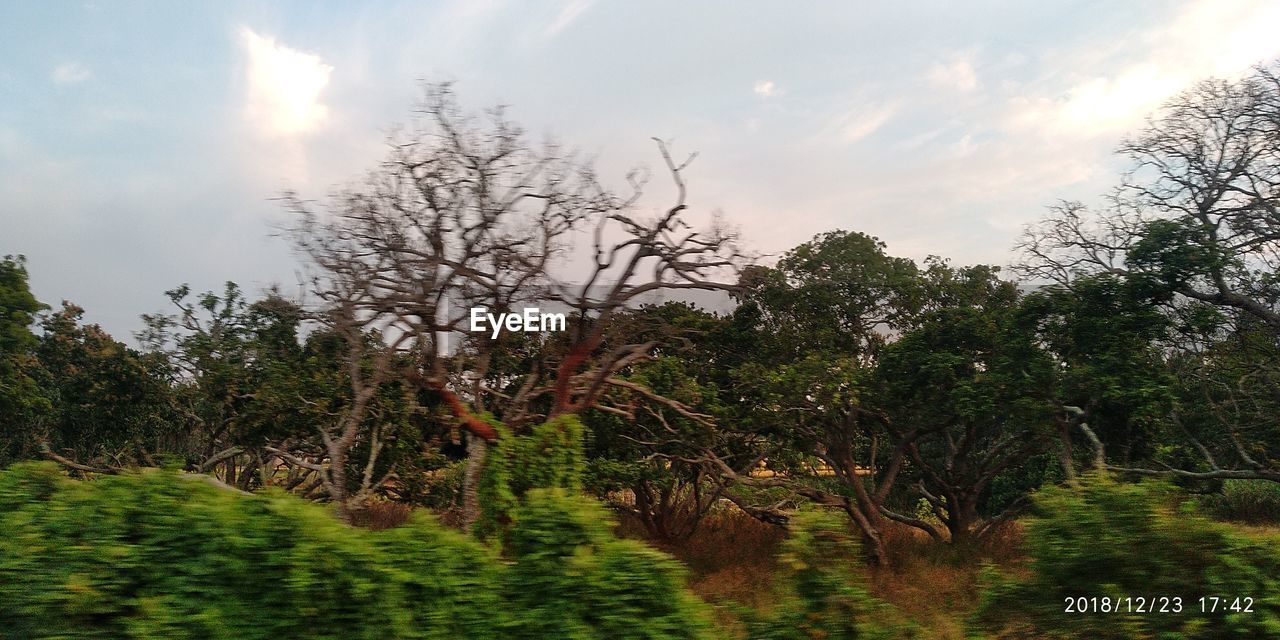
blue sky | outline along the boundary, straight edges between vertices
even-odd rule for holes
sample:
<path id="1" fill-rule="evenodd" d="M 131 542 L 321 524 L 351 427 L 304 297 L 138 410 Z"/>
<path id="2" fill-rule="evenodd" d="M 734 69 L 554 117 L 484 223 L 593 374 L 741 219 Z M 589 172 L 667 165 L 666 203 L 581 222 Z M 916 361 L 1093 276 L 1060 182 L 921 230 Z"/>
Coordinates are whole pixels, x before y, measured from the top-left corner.
<path id="1" fill-rule="evenodd" d="M 1123 164 L 1110 152 L 1162 101 L 1206 75 L 1233 76 L 1280 54 L 1280 3 L 1243 0 L 911 3 L 480 1 L 463 2 L 272 3 L 8 2 L 0 6 L 0 253 L 27 254 L 34 291 L 47 304 L 72 299 L 120 339 L 139 328 L 138 314 L 164 309 L 163 291 L 185 281 L 200 291 L 233 279 L 255 292 L 275 281 L 292 287 L 298 265 L 285 242 L 270 234 L 285 215 L 271 198 L 287 187 L 320 199 L 375 166 L 390 128 L 406 121 L 423 80 L 454 80 L 463 103 L 474 110 L 504 102 L 534 138 L 553 137 L 594 157 L 604 179 L 620 185 L 628 167 L 659 164 L 650 136 L 671 140 L 676 150 L 701 152 L 688 174 L 691 202 L 701 216 L 719 208 L 758 252 L 779 252 L 835 227 L 867 232 L 885 239 L 891 252 L 915 258 L 937 253 L 960 263 L 1009 263 L 1017 233 L 1059 198 L 1096 200 L 1112 187 Z M 659 188 L 643 206 L 662 206 Z"/>

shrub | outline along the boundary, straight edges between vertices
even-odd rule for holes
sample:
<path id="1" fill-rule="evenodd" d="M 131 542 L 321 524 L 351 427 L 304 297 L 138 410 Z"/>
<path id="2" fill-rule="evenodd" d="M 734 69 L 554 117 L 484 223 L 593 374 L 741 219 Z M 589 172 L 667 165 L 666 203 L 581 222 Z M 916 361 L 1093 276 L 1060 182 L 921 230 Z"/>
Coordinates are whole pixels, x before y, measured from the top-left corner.
<path id="1" fill-rule="evenodd" d="M 526 492 L 535 488 L 561 488 L 573 493 L 581 491 L 585 467 L 583 448 L 584 428 L 576 415 L 563 415 L 536 426 L 526 435 L 513 435 L 506 426 L 495 420 L 489 420 L 499 435 L 497 443 L 488 450 L 482 474 L 477 487 L 481 511 L 474 528 L 477 535 L 484 538 L 502 531 L 509 522 L 512 510 L 518 506 Z"/>
<path id="2" fill-rule="evenodd" d="M 1275 637 L 1280 633 L 1280 560 L 1273 550 L 1195 513 L 1190 502 L 1162 483 L 1123 484 L 1097 475 L 1083 480 L 1076 488 L 1051 488 L 1037 495 L 1036 516 L 1027 523 L 1027 547 L 1031 557 L 1030 576 L 1018 578 L 987 571 L 982 604 L 971 622 L 973 632 L 993 633 L 1000 637 L 1091 638 L 1208 638 Z M 1067 598 L 1134 598 L 1122 606 L 1136 606 L 1136 598 L 1180 597 L 1182 613 L 1095 612 L 1091 602 L 1086 613 L 1065 613 Z M 1253 597 L 1252 614 L 1219 609 L 1216 613 L 1201 613 L 1201 596 Z"/>
<path id="3" fill-rule="evenodd" d="M 670 558 L 637 544 L 613 539 L 603 508 L 587 499 L 535 492 L 513 514 L 511 562 L 502 560 L 493 549 L 436 523 L 431 516 L 418 512 L 402 527 L 375 532 L 343 525 L 322 507 L 276 491 L 250 496 L 220 488 L 174 470 L 150 470 L 86 481 L 70 480 L 51 464 L 21 464 L 0 473 L 0 638 L 216 638 L 261 639 L 305 638 L 380 639 L 541 637 L 598 638 L 702 637 L 706 630 L 704 606 L 684 589 L 682 571 Z"/>
<path id="4" fill-rule="evenodd" d="M 501 607 L 494 591 L 500 567 L 488 549 L 421 516 L 404 527 L 380 535 L 340 525 L 325 509 L 279 493 L 247 497 L 172 471 L 152 470 L 84 482 L 66 479 L 55 466 L 27 463 L 0 475 L 0 633 L 19 638 L 396 638 L 499 637 Z"/>
<path id="5" fill-rule="evenodd" d="M 1280 483 L 1263 480 L 1228 480 L 1223 483 L 1221 492 L 1203 497 L 1201 504 L 1213 515 L 1222 519 L 1253 523 L 1280 523 Z"/>
<path id="6" fill-rule="evenodd" d="M 896 620 L 892 608 L 870 595 L 857 572 L 863 557 L 858 540 L 848 529 L 847 521 L 827 512 L 800 512 L 790 521 L 790 532 L 783 546 L 782 562 L 784 567 L 785 592 L 773 611 L 763 618 L 747 619 L 748 635 L 753 640 L 800 640 L 811 639 L 846 640 L 869 638 L 914 638 L 914 630 Z"/>
<path id="7" fill-rule="evenodd" d="M 466 462 L 462 460 L 454 461 L 441 454 L 426 454 L 420 469 L 412 469 L 399 475 L 394 487 L 396 498 L 400 501 L 439 512 L 456 508 L 460 504 Z"/>
<path id="8" fill-rule="evenodd" d="M 507 576 L 506 593 L 511 607 L 523 613 L 513 628 L 512 637 L 536 639 L 547 638 L 576 639 L 594 638 L 629 639 L 709 638 L 709 610 L 685 588 L 685 570 L 670 557 L 634 541 L 616 539 L 612 534 L 613 521 L 600 503 L 589 498 L 570 494 L 562 489 L 530 489 L 523 504 L 513 511 L 507 549 L 514 562 Z"/>

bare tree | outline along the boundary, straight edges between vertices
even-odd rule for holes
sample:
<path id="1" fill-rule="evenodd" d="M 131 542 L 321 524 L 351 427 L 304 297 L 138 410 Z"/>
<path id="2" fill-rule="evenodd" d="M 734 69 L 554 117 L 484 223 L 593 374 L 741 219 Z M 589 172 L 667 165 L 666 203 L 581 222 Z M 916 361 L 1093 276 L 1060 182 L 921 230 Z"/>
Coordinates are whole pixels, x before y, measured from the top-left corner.
<path id="1" fill-rule="evenodd" d="M 475 478 L 485 445 L 498 434 L 477 412 L 502 407 L 503 417 L 517 424 L 535 417 L 532 401 L 545 394 L 554 394 L 553 415 L 581 410 L 596 401 L 614 373 L 642 356 L 647 345 L 631 345 L 605 353 L 594 353 L 611 315 L 647 292 L 677 288 L 726 288 L 710 276 L 733 265 L 737 255 L 732 236 L 719 227 L 709 232 L 694 232 L 685 220 L 684 164 L 676 165 L 660 142 L 660 149 L 678 189 L 677 202 L 654 221 L 641 221 L 632 211 L 645 182 L 632 173 L 628 198 L 615 196 L 600 185 L 589 165 L 553 144 L 534 149 L 500 108 L 489 111 L 486 125 L 461 112 L 448 85 L 430 86 L 414 131 L 406 139 L 393 141 L 390 157 L 358 188 L 343 193 L 324 216 L 294 193 L 284 199 L 298 217 L 289 234 L 317 271 L 312 286 L 326 313 L 318 315 L 346 334 L 377 331 L 387 350 L 407 357 L 376 357 L 374 370 L 357 384 L 353 367 L 353 393 L 358 397 L 389 374 L 399 376 L 438 396 L 468 435 L 469 457 L 464 512 L 475 514 Z M 451 353 L 446 344 L 449 335 L 466 332 L 472 306 L 504 313 L 524 304 L 548 300 L 567 305 L 576 312 L 573 345 L 558 366 L 529 371 L 516 397 L 499 398 L 484 383 L 498 342 L 488 335 L 466 334 L 466 352 Z M 584 284 L 571 285 L 553 278 L 554 267 L 566 257 L 574 231 L 594 229 L 594 268 Z M 325 441 L 331 467 L 355 442 L 342 436 Z"/>
<path id="2" fill-rule="evenodd" d="M 654 220 L 643 220 L 623 206 L 600 217 L 593 230 L 592 267 L 589 276 L 580 284 L 556 283 L 551 296 L 574 309 L 579 321 L 575 323 L 572 346 L 557 367 L 551 415 L 578 412 L 593 405 L 608 386 L 619 386 L 614 374 L 655 346 L 652 342 L 624 345 L 592 357 L 614 315 L 650 293 L 684 289 L 727 290 L 744 257 L 737 245 L 737 236 L 717 218 L 710 229 L 696 230 L 685 220 L 687 190 L 682 171 L 697 157 L 694 153 L 677 165 L 663 140 L 653 138 L 676 187 L 675 202 Z M 635 194 L 628 202 L 635 202 L 644 183 L 631 179 Z M 609 242 L 610 230 L 616 230 L 621 238 Z M 578 372 L 590 359 L 590 367 L 583 373 Z"/>
<path id="3" fill-rule="evenodd" d="M 1280 81 L 1276 66 L 1261 67 L 1241 81 L 1207 80 L 1169 102 L 1141 133 L 1126 140 L 1119 149 L 1134 162 L 1106 210 L 1095 214 L 1079 203 L 1062 203 L 1046 221 L 1028 230 L 1019 246 L 1024 258 L 1015 268 L 1025 276 L 1068 284 L 1073 276 L 1099 273 L 1140 274 L 1160 280 L 1180 296 L 1204 303 L 1238 309 L 1280 329 L 1279 288 L 1268 276 L 1280 269 Z"/>

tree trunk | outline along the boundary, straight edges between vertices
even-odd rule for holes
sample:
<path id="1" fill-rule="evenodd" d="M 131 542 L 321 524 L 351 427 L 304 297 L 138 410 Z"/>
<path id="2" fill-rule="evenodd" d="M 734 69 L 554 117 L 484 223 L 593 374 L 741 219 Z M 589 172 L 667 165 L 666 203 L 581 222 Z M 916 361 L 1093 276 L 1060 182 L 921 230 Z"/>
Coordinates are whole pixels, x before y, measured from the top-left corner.
<path id="1" fill-rule="evenodd" d="M 484 438 L 468 432 L 466 436 L 467 458 L 463 479 L 462 519 L 464 530 L 470 532 L 479 515 L 479 504 L 478 487 L 486 456 L 487 444 Z"/>
<path id="2" fill-rule="evenodd" d="M 972 534 L 975 530 L 979 520 L 976 495 L 957 496 L 954 501 L 948 500 L 947 506 L 948 516 L 946 524 L 949 532 L 951 545 L 955 547 L 962 547 L 972 543 Z"/>
<path id="3" fill-rule="evenodd" d="M 350 505 L 347 504 L 348 499 L 346 481 L 346 448 L 335 444 L 329 447 L 330 466 L 327 471 L 329 476 L 328 487 L 331 502 L 335 505 L 336 514 L 341 521 L 349 524 L 351 520 Z"/>
<path id="4" fill-rule="evenodd" d="M 1057 451 L 1060 464 L 1064 473 L 1065 479 L 1069 482 L 1074 482 L 1076 476 L 1073 461 L 1073 450 L 1069 431 L 1070 427 L 1070 422 L 1063 420 L 1058 423 L 1059 437 L 1061 445 Z"/>
<path id="5" fill-rule="evenodd" d="M 880 569 L 888 568 L 890 564 L 887 548 L 881 533 L 883 520 L 878 513 L 864 513 L 854 504 L 846 499 L 844 510 L 857 525 L 862 535 L 862 541 L 871 564 Z"/>

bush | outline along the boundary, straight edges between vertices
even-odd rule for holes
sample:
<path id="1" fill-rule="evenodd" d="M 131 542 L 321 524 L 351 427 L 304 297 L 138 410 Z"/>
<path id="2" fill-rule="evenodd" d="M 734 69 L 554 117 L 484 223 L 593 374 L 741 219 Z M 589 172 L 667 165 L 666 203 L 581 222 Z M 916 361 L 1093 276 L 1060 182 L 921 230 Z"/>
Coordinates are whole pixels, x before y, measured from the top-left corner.
<path id="1" fill-rule="evenodd" d="M 404 527 L 378 535 L 341 525 L 324 509 L 279 493 L 247 497 L 172 471 L 152 470 L 84 482 L 67 480 L 55 466 L 26 463 L 0 475 L 0 633 L 17 638 L 401 638 L 500 637 L 502 607 L 494 589 L 501 568 L 490 550 L 421 516 Z"/>
<path id="2" fill-rule="evenodd" d="M 586 466 L 583 450 L 584 427 L 576 415 L 563 415 L 536 426 L 526 435 L 515 435 L 503 424 L 495 420 L 489 420 L 499 435 L 497 443 L 488 450 L 477 488 L 481 510 L 473 531 L 482 538 L 501 533 L 509 523 L 512 511 L 520 504 L 525 493 L 534 488 L 561 488 L 573 493 L 581 491 Z"/>
<path id="3" fill-rule="evenodd" d="M 506 592 L 511 606 L 522 613 L 511 637 L 536 639 L 547 638 L 575 639 L 584 638 L 650 639 L 710 637 L 709 610 L 685 588 L 685 569 L 665 555 L 634 541 L 617 539 L 611 533 L 614 523 L 601 504 L 583 496 L 573 495 L 561 489 L 533 489 L 528 492 L 522 505 L 513 511 L 507 549 L 514 562 L 507 576 Z"/>
<path id="4" fill-rule="evenodd" d="M 1253 523 L 1280 523 L 1280 483 L 1263 480 L 1228 480 L 1223 483 L 1221 492 L 1203 497 L 1201 504 L 1214 516 L 1222 519 Z"/>
<path id="5" fill-rule="evenodd" d="M 441 454 L 426 454 L 418 467 L 399 474 L 394 486 L 394 494 L 398 501 L 425 508 L 438 513 L 457 508 L 460 503 L 466 464 L 464 460 L 454 461 Z"/>
<path id="6" fill-rule="evenodd" d="M 748 636 L 753 640 L 802 640 L 811 639 L 844 640 L 871 638 L 907 638 L 916 636 L 913 629 L 895 620 L 892 608 L 870 595 L 857 572 L 863 557 L 858 540 L 849 530 L 847 521 L 827 512 L 801 512 L 791 520 L 789 535 L 783 546 L 782 562 L 785 570 L 785 591 L 780 602 L 767 617 L 753 619 L 747 615 Z"/>
<path id="7" fill-rule="evenodd" d="M 1027 546 L 1031 557 L 1030 576 L 1020 578 L 1001 575 L 990 569 L 986 572 L 983 601 L 972 622 L 972 630 L 1004 637 L 1086 638 L 1228 638 L 1280 636 L 1280 561 L 1274 550 L 1195 513 L 1190 503 L 1164 483 L 1122 484 L 1105 477 L 1089 477 L 1074 488 L 1054 488 L 1043 491 L 1036 500 L 1036 517 L 1027 522 Z M 1136 598 L 1181 597 L 1181 613 L 1095 612 L 1091 602 L 1086 613 L 1065 613 L 1067 598 L 1131 599 L 1125 607 L 1136 606 Z M 1253 597 L 1252 614 L 1220 609 L 1215 613 L 1201 613 L 1201 596 Z"/>
<path id="8" fill-rule="evenodd" d="M 680 569 L 663 554 L 612 538 L 603 509 L 584 498 L 535 494 L 514 515 L 510 564 L 493 550 L 418 513 L 402 527 L 374 533 L 340 524 L 326 509 L 276 491 L 249 497 L 171 470 L 150 470 L 87 481 L 70 480 L 51 464 L 20 464 L 0 474 L 0 638 L 216 638 L 261 639 L 307 638 L 378 639 L 538 637 L 549 628 L 559 637 L 588 638 L 699 637 L 705 630 L 703 606 L 684 589 Z"/>

